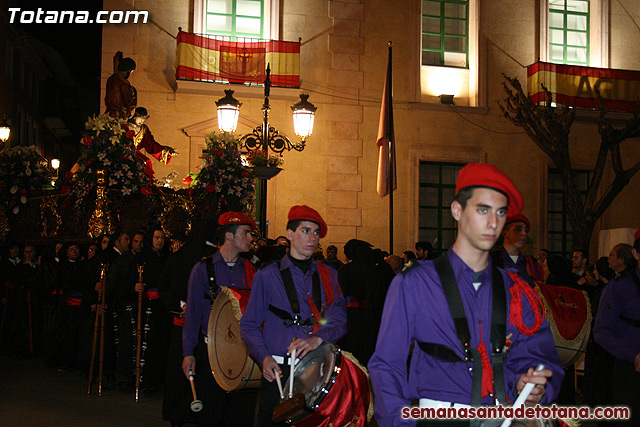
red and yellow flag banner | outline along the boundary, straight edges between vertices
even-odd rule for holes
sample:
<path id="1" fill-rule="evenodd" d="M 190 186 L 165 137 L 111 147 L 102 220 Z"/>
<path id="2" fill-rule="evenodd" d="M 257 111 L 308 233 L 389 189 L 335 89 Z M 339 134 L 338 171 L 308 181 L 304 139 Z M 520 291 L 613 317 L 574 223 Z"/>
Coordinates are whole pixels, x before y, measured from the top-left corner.
<path id="1" fill-rule="evenodd" d="M 543 85 L 552 93 L 554 103 L 584 108 L 597 109 L 600 105 L 598 94 L 603 98 L 605 108 L 612 110 L 625 111 L 633 111 L 640 98 L 640 71 L 600 68 L 537 62 L 527 67 L 527 83 L 529 97 L 533 103 L 546 102 L 546 95 L 542 87 Z"/>
<path id="2" fill-rule="evenodd" d="M 265 81 L 267 64 L 271 66 L 271 80 L 273 86 L 284 87 L 299 87 L 300 53 L 300 42 L 293 42 L 266 40 L 243 42 L 239 42 L 217 39 L 180 31 L 177 37 L 176 62 L 176 79 L 183 79 L 236 83 L 245 84 L 261 84 Z"/>

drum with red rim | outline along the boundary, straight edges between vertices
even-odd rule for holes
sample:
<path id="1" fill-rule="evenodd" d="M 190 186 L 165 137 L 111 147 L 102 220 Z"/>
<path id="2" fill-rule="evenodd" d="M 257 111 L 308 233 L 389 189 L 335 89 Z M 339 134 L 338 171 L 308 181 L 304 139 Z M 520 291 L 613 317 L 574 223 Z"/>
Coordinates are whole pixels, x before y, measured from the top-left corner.
<path id="1" fill-rule="evenodd" d="M 294 370 L 293 395 L 300 393 L 304 396 L 304 406 L 307 414 L 300 416 L 296 419 L 290 420 L 296 427 L 340 426 L 363 427 L 371 417 L 373 410 L 368 375 L 366 371 L 351 354 L 341 351 L 337 346 L 325 342 L 315 350 L 310 352 L 302 359 L 297 362 Z M 289 396 L 289 380 L 286 380 L 285 396 Z"/>

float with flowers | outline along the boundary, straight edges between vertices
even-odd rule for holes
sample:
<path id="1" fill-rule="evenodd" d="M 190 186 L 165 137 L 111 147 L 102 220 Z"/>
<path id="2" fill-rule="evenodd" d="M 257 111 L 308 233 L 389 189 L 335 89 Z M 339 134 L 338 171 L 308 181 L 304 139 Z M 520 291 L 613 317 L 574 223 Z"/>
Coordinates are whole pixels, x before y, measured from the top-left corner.
<path id="1" fill-rule="evenodd" d="M 203 163 L 196 174 L 190 174 L 182 181 L 188 187 L 172 188 L 167 178 L 158 182 L 145 169 L 145 162 L 137 156 L 134 141 L 135 134 L 124 120 L 106 115 L 96 115 L 86 121 L 79 158 L 71 170 L 53 187 L 52 172 L 34 147 L 19 147 L 0 153 L 0 200 L 5 208 L 0 214 L 0 238 L 16 238 L 33 242 L 46 241 L 52 238 L 84 241 L 104 233 L 112 233 L 118 229 L 131 230 L 148 227 L 159 222 L 169 236 L 187 232 L 193 219 L 201 217 L 213 217 L 230 210 L 251 213 L 255 194 L 255 174 L 240 152 L 240 141 L 231 134 L 210 134 L 207 138 L 207 146 L 203 153 Z M 34 203 L 28 203 L 35 196 Z"/>

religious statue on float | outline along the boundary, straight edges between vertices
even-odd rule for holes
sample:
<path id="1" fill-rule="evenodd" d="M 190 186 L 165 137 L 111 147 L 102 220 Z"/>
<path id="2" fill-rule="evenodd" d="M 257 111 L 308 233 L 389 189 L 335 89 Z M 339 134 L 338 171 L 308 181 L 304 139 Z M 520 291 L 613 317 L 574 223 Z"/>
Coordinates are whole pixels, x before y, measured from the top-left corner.
<path id="1" fill-rule="evenodd" d="M 120 118 L 126 120 L 130 118 L 132 113 L 137 105 L 137 92 L 135 87 L 129 82 L 129 78 L 136 67 L 135 61 L 131 58 L 123 58 L 122 52 L 118 51 L 114 57 L 114 73 L 107 79 L 105 100 L 106 108 L 105 114 L 115 118 Z"/>
<path id="2" fill-rule="evenodd" d="M 145 163 L 145 173 L 152 181 L 154 173 L 151 160 L 141 152 L 142 149 L 165 165 L 168 164 L 172 156 L 180 154 L 171 147 L 162 145 L 156 142 L 148 126 L 144 122 L 150 117 L 145 107 L 137 107 L 133 115 L 128 121 L 129 132 L 133 131 L 132 139 L 136 149 L 136 157 Z"/>

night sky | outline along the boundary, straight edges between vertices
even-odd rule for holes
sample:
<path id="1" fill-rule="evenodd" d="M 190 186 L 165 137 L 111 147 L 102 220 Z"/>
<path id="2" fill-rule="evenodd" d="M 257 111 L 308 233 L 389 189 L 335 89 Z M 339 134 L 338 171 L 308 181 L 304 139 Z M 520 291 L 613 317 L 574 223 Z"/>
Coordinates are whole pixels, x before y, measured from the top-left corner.
<path id="1" fill-rule="evenodd" d="M 58 51 L 64 59 L 79 88 L 99 91 L 100 83 L 101 42 L 102 28 L 101 24 L 34 24 L 17 24 L 22 29 L 34 37 Z M 22 10 L 31 10 L 36 11 L 39 7 L 45 10 L 69 10 L 73 11 L 86 10 L 93 15 L 102 8 L 102 1 L 90 0 L 58 0 L 54 1 L 20 0 L 13 2 L 13 7 L 18 7 Z"/>

